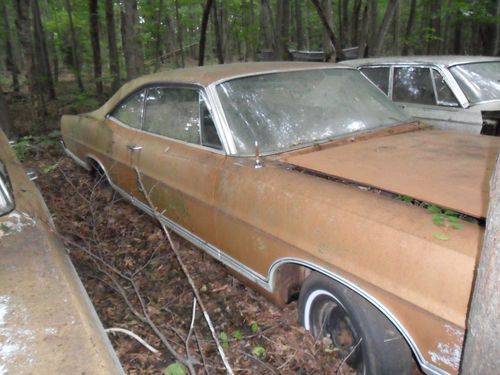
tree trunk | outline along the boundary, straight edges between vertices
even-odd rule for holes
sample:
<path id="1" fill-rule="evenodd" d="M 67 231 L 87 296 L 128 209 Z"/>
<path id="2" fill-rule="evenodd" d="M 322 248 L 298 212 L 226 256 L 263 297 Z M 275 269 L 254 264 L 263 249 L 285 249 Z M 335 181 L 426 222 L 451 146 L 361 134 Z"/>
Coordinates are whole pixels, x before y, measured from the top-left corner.
<path id="1" fill-rule="evenodd" d="M 266 49 L 275 51 L 276 47 L 275 43 L 274 30 L 272 19 L 272 15 L 270 6 L 268 0 L 261 0 L 260 23 L 260 32 L 262 44 L 265 50 Z"/>
<path id="2" fill-rule="evenodd" d="M 341 44 L 342 48 L 344 48 L 351 45 L 349 27 L 349 0 L 341 0 L 343 1 L 339 1 L 339 6 L 341 3 Z"/>
<path id="3" fill-rule="evenodd" d="M 336 52 L 342 48 L 340 39 L 338 47 L 333 45 L 331 40 L 329 34 L 325 28 L 323 35 L 323 50 L 325 54 L 325 59 L 324 61 L 328 62 L 332 61 L 336 61 Z M 323 13 L 325 16 L 330 29 L 333 31 L 334 29 L 333 23 L 332 4 L 332 0 L 321 0 L 321 6 L 323 10 Z"/>
<path id="4" fill-rule="evenodd" d="M 160 57 L 162 53 L 161 48 L 162 43 L 161 32 L 161 25 L 163 10 L 164 0 L 159 0 L 158 12 L 157 16 L 156 25 L 155 49 L 155 59 L 154 72 L 157 72 L 159 68 L 160 61 Z"/>
<path id="5" fill-rule="evenodd" d="M 224 64 L 224 60 L 222 44 L 222 39 L 220 31 L 219 18 L 217 11 L 217 0 L 213 0 L 212 5 L 213 9 L 212 10 L 212 14 L 213 24 L 215 33 L 215 37 L 216 51 L 219 65 L 220 64 Z"/>
<path id="6" fill-rule="evenodd" d="M 290 4 L 289 0 L 277 0 L 277 8 L 276 19 L 278 38 L 278 52 L 280 60 L 291 60 L 290 51 L 289 53 L 288 46 L 290 34 Z"/>
<path id="7" fill-rule="evenodd" d="M 212 8 L 212 4 L 213 0 L 207 0 L 204 6 L 201 27 L 200 36 L 199 49 L 198 62 L 198 66 L 203 66 L 204 64 L 205 45 L 206 41 L 206 33 L 210 12 Z"/>
<path id="8" fill-rule="evenodd" d="M 428 42 L 427 49 L 427 55 L 435 55 L 440 53 L 441 43 L 440 37 L 441 35 L 441 7 L 440 2 L 436 1 L 430 1 L 428 6 L 430 7 L 429 29 L 432 33 L 431 38 Z"/>
<path id="9" fill-rule="evenodd" d="M 72 54 L 73 68 L 77 79 L 77 83 L 80 91 L 84 92 L 83 82 L 81 76 L 81 67 L 78 50 L 77 43 L 76 35 L 73 20 L 72 13 L 72 9 L 71 5 L 70 0 L 65 0 L 65 6 L 68 16 L 70 30 L 71 44 Z"/>
<path id="10" fill-rule="evenodd" d="M 170 51 L 169 55 L 173 57 L 174 63 L 177 68 L 179 65 L 177 54 L 177 50 L 175 38 L 175 29 L 174 22 L 172 16 L 168 12 L 166 21 L 167 25 L 168 35 L 167 39 L 168 39 L 170 46 Z M 182 50 L 181 48 L 181 52 L 182 54 Z"/>
<path id="11" fill-rule="evenodd" d="M 43 123 L 46 114 L 44 98 L 42 94 L 39 80 L 35 71 L 33 43 L 32 44 L 31 21 L 29 16 L 30 10 L 30 0 L 14 0 L 14 5 L 16 16 L 16 27 L 18 36 L 23 52 L 25 63 L 25 74 L 28 85 L 30 96 L 30 109 L 32 113 L 33 122 L 38 125 Z"/>
<path id="12" fill-rule="evenodd" d="M 302 12 L 302 1 L 300 0 L 295 0 L 295 21 L 296 27 L 295 32 L 296 36 L 297 48 L 299 50 L 303 50 L 304 48 L 304 33 L 303 29 Z"/>
<path id="13" fill-rule="evenodd" d="M 99 101 L 103 100 L 102 66 L 100 49 L 99 28 L 98 0 L 89 0 L 89 29 L 92 48 L 93 56 L 94 77 L 96 88 L 96 93 Z"/>
<path id="14" fill-rule="evenodd" d="M 369 26 L 368 30 L 370 37 L 367 41 L 367 45 L 368 53 L 371 57 L 371 52 L 374 48 L 379 31 L 377 26 L 378 22 L 378 0 L 367 0 L 368 3 Z"/>
<path id="15" fill-rule="evenodd" d="M 500 347 L 498 318 L 500 309 L 500 293 L 498 293 L 498 287 L 500 283 L 500 162 L 497 156 L 497 161 L 495 171 L 490 181 L 490 199 L 486 223 L 486 230 L 482 250 L 479 258 L 474 288 L 471 301 L 461 369 L 461 374 L 493 374 L 498 372 Z"/>
<path id="16" fill-rule="evenodd" d="M 12 87 L 14 92 L 19 92 L 19 82 L 18 75 L 19 71 L 13 54 L 13 49 L 8 10 L 6 1 L 4 1 L 2 8 L 5 31 L 6 46 L 5 44 L 6 56 L 6 68 L 11 72 L 12 76 Z"/>
<path id="17" fill-rule="evenodd" d="M 137 0 L 125 0 L 122 2 L 121 13 L 121 23 L 122 43 L 124 52 L 127 77 L 130 80 L 139 76 L 144 72 L 144 61 L 143 50 L 138 28 L 138 15 Z"/>
<path id="18" fill-rule="evenodd" d="M 364 7 L 361 25 L 360 36 L 359 41 L 358 58 L 362 58 L 367 56 L 368 48 L 368 34 L 369 30 L 368 19 L 368 5 L 365 5 Z"/>
<path id="19" fill-rule="evenodd" d="M 493 55 L 496 56 L 500 55 L 500 22 L 496 22 L 495 30 L 494 47 Z M 496 10 L 495 14 L 498 20 L 500 17 L 500 0 L 497 0 Z"/>
<path id="20" fill-rule="evenodd" d="M 336 37 L 332 27 L 329 22 L 328 18 L 320 4 L 318 0 L 311 0 L 317 11 L 324 28 L 328 36 L 330 41 L 333 46 L 333 50 L 331 59 L 335 61 L 335 56 L 341 60 L 345 58 Z"/>
<path id="21" fill-rule="evenodd" d="M 371 51 L 369 51 L 370 56 L 378 56 L 381 54 L 384 42 L 384 39 L 387 32 L 393 19 L 396 8 L 400 0 L 389 0 L 387 4 L 386 12 L 385 12 L 383 20 L 374 45 Z"/>
<path id="22" fill-rule="evenodd" d="M 0 86 L 0 128 L 6 135 L 8 139 L 12 134 L 12 130 L 8 112 L 8 110 L 5 98 L 3 92 L 2 88 Z"/>
<path id="23" fill-rule="evenodd" d="M 394 19 L 394 24 L 393 45 L 393 54 L 395 55 L 399 55 L 400 53 L 400 29 L 401 25 L 400 21 L 401 15 L 401 5 L 399 2 L 396 6 L 395 14 Z"/>
<path id="24" fill-rule="evenodd" d="M 359 29 L 359 21 L 361 10 L 362 4 L 362 0 L 355 0 L 353 7 L 351 22 L 351 42 L 352 42 L 354 46 L 360 46 L 359 35 L 360 30 Z"/>
<path id="25" fill-rule="evenodd" d="M 38 78 L 40 79 L 42 87 L 47 87 L 50 99 L 55 99 L 56 96 L 49 59 L 46 37 L 42 23 L 40 10 L 38 1 L 32 1 L 32 8 L 34 32 L 35 50 L 35 63 L 39 68 Z"/>
<path id="26" fill-rule="evenodd" d="M 114 13 L 114 0 L 106 0 L 105 3 L 106 23 L 107 31 L 108 48 L 109 56 L 110 74 L 112 78 L 112 91 L 114 92 L 118 90 L 120 86 L 120 70 L 118 52 L 116 40 L 115 20 Z"/>
<path id="27" fill-rule="evenodd" d="M 46 32 L 47 37 L 49 56 L 49 62 L 52 55 L 53 79 L 54 83 L 58 84 L 59 78 L 59 62 L 57 48 L 54 36 L 54 32 L 50 31 Z M 50 23 L 52 22 L 51 11 L 50 6 L 49 8 L 48 0 L 44 0 L 44 6 L 45 12 L 42 11 L 42 18 L 45 16 Z M 58 25 L 56 27 L 58 30 Z M 57 25 L 57 20 L 56 23 Z"/>
<path id="28" fill-rule="evenodd" d="M 402 53 L 404 55 L 408 55 L 413 52 L 410 40 L 412 33 L 414 30 L 416 15 L 416 4 L 417 0 L 411 0 L 410 11 L 407 24 L 405 36 L 405 40 Z"/>
<path id="29" fill-rule="evenodd" d="M 175 0 L 176 21 L 177 28 L 178 42 L 179 47 L 181 55 L 181 66 L 184 67 L 185 65 L 185 61 L 183 45 L 183 34 L 181 24 L 181 20 L 179 11 L 179 7 L 178 0 Z"/>

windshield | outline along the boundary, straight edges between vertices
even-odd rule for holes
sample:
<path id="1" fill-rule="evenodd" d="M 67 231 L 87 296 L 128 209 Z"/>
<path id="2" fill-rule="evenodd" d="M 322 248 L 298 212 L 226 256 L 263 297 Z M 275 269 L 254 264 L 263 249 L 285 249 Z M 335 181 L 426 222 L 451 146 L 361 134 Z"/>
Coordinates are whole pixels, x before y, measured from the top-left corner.
<path id="1" fill-rule="evenodd" d="M 393 125 L 411 120 L 397 107 L 388 98 L 371 84 L 357 70 L 343 69 L 319 69 L 314 70 L 274 73 L 235 79 L 218 85 L 217 90 L 239 155 L 254 155 L 255 141 L 259 144 L 261 152 L 267 154 L 280 152 L 354 133 Z"/>
<path id="2" fill-rule="evenodd" d="M 500 100 L 500 61 L 494 61 L 492 62 L 488 62 L 465 64 L 457 65 L 450 68 L 450 70 L 454 76 L 470 103 L 473 104 L 486 101 L 496 100 Z"/>

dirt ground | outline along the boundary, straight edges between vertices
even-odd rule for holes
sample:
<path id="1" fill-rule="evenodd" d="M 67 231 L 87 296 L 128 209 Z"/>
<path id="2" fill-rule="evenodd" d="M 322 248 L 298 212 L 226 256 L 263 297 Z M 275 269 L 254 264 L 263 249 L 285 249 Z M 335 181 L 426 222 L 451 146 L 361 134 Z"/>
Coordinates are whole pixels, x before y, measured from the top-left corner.
<path id="1" fill-rule="evenodd" d="M 90 175 L 62 153 L 62 149 L 54 139 L 40 142 L 35 141 L 26 146 L 24 163 L 26 168 L 36 169 L 40 175 L 36 182 L 42 192 L 61 236 L 64 240 L 77 270 L 105 327 L 124 328 L 133 332 L 160 351 L 155 355 L 130 336 L 119 333 L 109 336 L 127 374 L 171 374 L 165 370 L 174 360 L 150 326 L 132 311 L 142 311 L 139 296 L 143 301 L 146 313 L 177 352 L 185 356 L 187 347 L 199 374 L 226 373 L 199 307 L 196 312 L 195 322 L 189 343 L 185 343 L 192 318 L 193 294 L 158 224 L 153 219 L 126 202 L 105 183 Z M 180 237 L 173 237 L 180 245 L 180 253 L 198 289 L 210 315 L 233 370 L 239 374 L 289 374 L 352 373 L 345 363 L 339 370 L 341 360 L 328 339 L 316 340 L 298 324 L 296 302 L 284 307 L 277 307 L 230 275 L 226 268 Z"/>

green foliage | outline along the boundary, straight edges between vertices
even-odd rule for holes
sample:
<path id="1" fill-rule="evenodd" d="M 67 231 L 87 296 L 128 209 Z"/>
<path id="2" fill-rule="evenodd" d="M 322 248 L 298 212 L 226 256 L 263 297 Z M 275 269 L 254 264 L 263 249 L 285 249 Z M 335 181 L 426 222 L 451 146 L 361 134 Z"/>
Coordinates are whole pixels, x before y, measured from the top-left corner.
<path id="1" fill-rule="evenodd" d="M 58 165 L 57 163 L 55 164 L 49 165 L 42 168 L 42 172 L 43 174 L 47 174 L 57 169 Z"/>
<path id="2" fill-rule="evenodd" d="M 219 338 L 221 342 L 221 344 L 224 349 L 228 348 L 229 344 L 228 337 L 228 335 L 223 331 L 219 333 Z"/>
<path id="3" fill-rule="evenodd" d="M 257 322 L 255 321 L 253 321 L 250 326 L 252 333 L 256 333 L 259 330 L 259 326 Z"/>
<path id="4" fill-rule="evenodd" d="M 232 337 L 239 341 L 243 340 L 244 337 L 243 336 L 241 332 L 242 331 L 237 330 L 232 333 Z"/>
<path id="5" fill-rule="evenodd" d="M 25 161 L 25 160 L 28 150 L 31 141 L 33 137 L 29 136 L 25 137 L 23 137 L 18 140 L 12 147 L 15 155 L 17 159 L 21 162 Z"/>
<path id="6" fill-rule="evenodd" d="M 187 374 L 187 370 L 186 369 L 181 363 L 177 362 L 170 364 L 169 366 L 164 369 L 164 375 L 185 375 Z"/>
<path id="7" fill-rule="evenodd" d="M 259 358 L 264 356 L 266 353 L 266 349 L 262 346 L 258 345 L 260 346 L 255 346 L 252 350 L 252 354 Z"/>
<path id="8" fill-rule="evenodd" d="M 460 230 L 464 228 L 462 226 L 459 222 L 459 215 L 457 212 L 447 209 L 443 209 L 438 206 L 432 204 L 427 206 L 427 210 L 432 214 L 433 223 L 438 226 L 442 226 L 445 232 L 450 227 L 456 230 Z M 437 232 L 432 235 L 437 239 L 442 241 L 446 241 L 450 238 L 447 233 Z"/>

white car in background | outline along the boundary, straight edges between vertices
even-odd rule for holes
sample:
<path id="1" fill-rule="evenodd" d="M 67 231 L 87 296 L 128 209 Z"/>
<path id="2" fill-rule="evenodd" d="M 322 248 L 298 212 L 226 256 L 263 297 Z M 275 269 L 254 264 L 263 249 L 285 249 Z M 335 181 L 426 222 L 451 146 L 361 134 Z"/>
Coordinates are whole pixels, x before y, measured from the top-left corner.
<path id="1" fill-rule="evenodd" d="M 500 58 L 481 56 L 408 56 L 404 57 L 389 57 L 349 60 L 341 63 L 357 68 L 367 78 L 393 101 L 397 103 L 406 110 L 408 114 L 422 121 L 443 129 L 490 135 L 500 135 Z"/>

